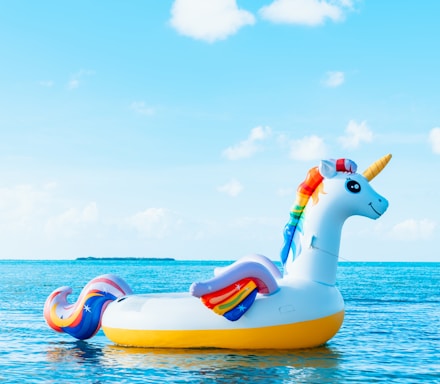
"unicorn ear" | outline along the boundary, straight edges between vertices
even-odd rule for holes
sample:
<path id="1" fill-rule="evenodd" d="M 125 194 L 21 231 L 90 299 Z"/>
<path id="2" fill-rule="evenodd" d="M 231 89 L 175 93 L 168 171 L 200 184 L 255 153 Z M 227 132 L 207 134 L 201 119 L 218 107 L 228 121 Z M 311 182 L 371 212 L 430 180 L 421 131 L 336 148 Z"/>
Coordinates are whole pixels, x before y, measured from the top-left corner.
<path id="1" fill-rule="evenodd" d="M 336 165 L 334 161 L 326 160 L 321 160 L 321 161 L 318 167 L 321 175 L 326 178 L 330 178 L 334 177 L 337 173 L 336 169 Z"/>

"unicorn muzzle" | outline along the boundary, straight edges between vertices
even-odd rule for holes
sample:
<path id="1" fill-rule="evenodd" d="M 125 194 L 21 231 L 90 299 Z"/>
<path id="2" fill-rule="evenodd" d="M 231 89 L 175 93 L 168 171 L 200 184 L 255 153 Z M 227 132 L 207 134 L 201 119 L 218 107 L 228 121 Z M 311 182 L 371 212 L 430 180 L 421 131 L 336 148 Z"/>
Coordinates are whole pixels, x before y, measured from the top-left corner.
<path id="1" fill-rule="evenodd" d="M 388 208 L 389 205 L 388 200 L 382 197 L 381 197 L 376 200 L 376 201 L 368 203 L 371 208 L 377 215 L 376 219 L 383 215 Z"/>

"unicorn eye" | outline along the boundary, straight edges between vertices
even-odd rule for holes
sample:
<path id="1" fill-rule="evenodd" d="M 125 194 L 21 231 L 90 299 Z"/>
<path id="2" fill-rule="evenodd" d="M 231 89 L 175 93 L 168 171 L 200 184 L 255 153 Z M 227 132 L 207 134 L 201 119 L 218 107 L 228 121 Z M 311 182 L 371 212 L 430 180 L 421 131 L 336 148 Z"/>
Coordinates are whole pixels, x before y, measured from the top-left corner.
<path id="1" fill-rule="evenodd" d="M 347 190 L 353 193 L 358 193 L 361 191 L 361 187 L 360 185 L 357 181 L 349 179 L 346 184 L 346 186 Z"/>

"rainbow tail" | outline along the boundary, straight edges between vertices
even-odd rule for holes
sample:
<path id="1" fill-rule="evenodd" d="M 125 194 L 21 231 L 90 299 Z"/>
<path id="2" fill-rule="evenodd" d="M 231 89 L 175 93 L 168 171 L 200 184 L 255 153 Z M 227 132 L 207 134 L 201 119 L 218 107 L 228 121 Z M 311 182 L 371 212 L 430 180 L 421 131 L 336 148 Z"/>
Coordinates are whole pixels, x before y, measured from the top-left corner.
<path id="1" fill-rule="evenodd" d="M 82 340 L 90 338 L 96 334 L 100 328 L 102 315 L 108 304 L 118 298 L 132 293 L 131 289 L 124 280 L 114 275 L 108 274 L 93 278 L 83 289 L 77 301 L 73 304 L 69 304 L 66 297 L 72 293 L 72 288 L 66 286 L 56 289 L 46 300 L 44 307 L 44 317 L 48 325 L 57 332 L 64 332 L 78 339 Z"/>

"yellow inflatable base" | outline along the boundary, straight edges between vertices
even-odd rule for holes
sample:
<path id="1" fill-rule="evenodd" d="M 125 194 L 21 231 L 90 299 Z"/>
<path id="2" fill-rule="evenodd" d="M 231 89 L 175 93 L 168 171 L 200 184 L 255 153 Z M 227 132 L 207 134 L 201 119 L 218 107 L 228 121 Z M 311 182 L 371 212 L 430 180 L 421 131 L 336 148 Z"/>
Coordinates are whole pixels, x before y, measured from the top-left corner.
<path id="1" fill-rule="evenodd" d="M 113 342 L 121 346 L 170 348 L 208 348 L 247 349 L 295 349 L 315 347 L 324 344 L 335 335 L 343 323 L 344 310 L 330 316 L 304 322 L 259 328 L 216 330 L 134 330 L 103 327 L 105 335 Z"/>

